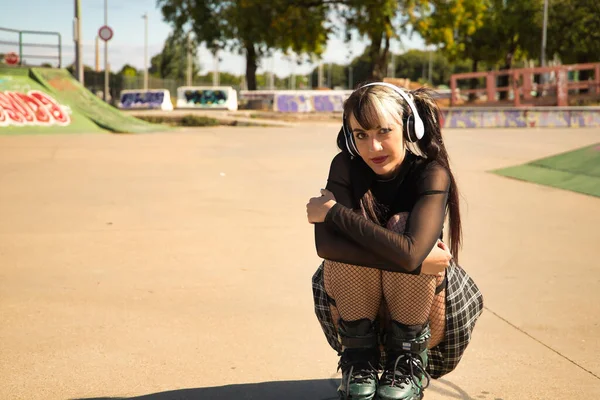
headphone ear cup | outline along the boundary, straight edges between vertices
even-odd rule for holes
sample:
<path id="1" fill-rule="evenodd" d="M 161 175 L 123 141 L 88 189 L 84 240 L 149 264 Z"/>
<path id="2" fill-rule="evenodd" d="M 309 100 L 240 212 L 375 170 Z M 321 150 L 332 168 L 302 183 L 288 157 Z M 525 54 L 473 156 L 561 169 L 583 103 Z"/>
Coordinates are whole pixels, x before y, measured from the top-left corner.
<path id="1" fill-rule="evenodd" d="M 404 126 L 406 137 L 409 142 L 416 142 L 418 139 L 415 132 L 414 123 L 414 119 L 412 115 L 412 114 L 406 118 L 404 122 Z"/>
<path id="2" fill-rule="evenodd" d="M 354 138 L 346 122 L 345 114 L 343 117 L 342 126 L 346 147 L 350 155 L 353 157 L 357 156 L 356 152 L 355 151 L 356 145 L 354 141 Z"/>

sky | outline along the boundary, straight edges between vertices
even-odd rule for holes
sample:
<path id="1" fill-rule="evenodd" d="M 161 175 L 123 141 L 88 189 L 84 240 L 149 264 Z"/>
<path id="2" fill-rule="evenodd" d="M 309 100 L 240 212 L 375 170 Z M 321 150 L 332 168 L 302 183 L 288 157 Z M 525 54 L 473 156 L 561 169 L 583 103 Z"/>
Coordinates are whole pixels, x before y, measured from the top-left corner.
<path id="1" fill-rule="evenodd" d="M 172 29 L 163 19 L 155 0 L 106 0 L 108 7 L 108 25 L 114 30 L 114 36 L 108 43 L 108 55 L 111 71 L 118 71 L 127 63 L 139 69 L 144 69 L 144 23 L 143 14 L 148 12 L 148 59 L 161 52 L 164 42 Z M 63 67 L 74 62 L 73 24 L 75 0 L 22 0 L 10 2 L 9 6 L 4 6 L 0 15 L 0 27 L 18 30 L 51 31 L 58 32 L 62 35 L 62 53 Z M 95 67 L 95 47 L 97 32 L 104 23 L 104 8 L 105 0 L 81 0 L 83 56 L 84 64 Z M 353 57 L 362 54 L 366 42 L 356 37 L 350 45 L 344 43 L 340 38 L 331 37 L 321 61 L 345 64 Z M 273 57 L 262 61 L 257 73 L 274 70 L 277 76 L 284 77 L 291 73 L 306 74 L 315 67 L 310 64 L 296 65 L 283 57 L 279 52 Z M 245 63 L 242 56 L 226 52 L 220 52 L 219 70 L 239 75 L 244 73 Z M 402 43 L 393 40 L 391 47 L 393 52 L 397 53 L 414 48 L 424 49 L 423 41 L 416 35 L 412 38 L 402 37 Z M 213 71 L 216 63 L 212 54 L 202 47 L 199 52 L 199 60 L 202 74 Z M 17 34 L 0 31 L 0 48 L 0 52 L 18 51 L 17 47 L 1 43 L 19 40 Z M 51 36 L 25 35 L 24 42 L 47 43 L 57 43 L 57 38 Z M 100 68 L 104 69 L 104 42 L 100 42 Z M 36 54 L 53 50 L 35 48 Z M 24 49 L 26 54 L 34 49 Z"/>

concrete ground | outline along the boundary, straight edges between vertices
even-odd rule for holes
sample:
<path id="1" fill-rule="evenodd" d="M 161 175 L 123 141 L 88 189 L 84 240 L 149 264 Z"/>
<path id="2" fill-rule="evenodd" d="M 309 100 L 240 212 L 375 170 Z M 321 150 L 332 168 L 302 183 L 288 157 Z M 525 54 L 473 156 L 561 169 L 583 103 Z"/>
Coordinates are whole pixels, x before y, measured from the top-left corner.
<path id="1" fill-rule="evenodd" d="M 130 135 L 92 134 L 88 135 L 0 136 L 0 399 L 103 399 L 117 397 L 158 400 L 175 399 L 325 400 L 335 398 L 337 356 L 328 346 L 313 313 L 310 278 L 320 262 L 315 252 L 312 226 L 306 222 L 305 203 L 324 186 L 330 160 L 335 154 L 336 124 L 303 125 L 294 127 L 190 129 L 162 134 Z M 455 371 L 431 384 L 425 399 L 600 399 L 600 273 L 597 253 L 600 199 L 501 177 L 485 172 L 599 142 L 600 131 L 586 129 L 469 129 L 444 131 L 462 196 L 464 240 L 461 262 L 483 291 L 486 306 L 465 356 Z"/>

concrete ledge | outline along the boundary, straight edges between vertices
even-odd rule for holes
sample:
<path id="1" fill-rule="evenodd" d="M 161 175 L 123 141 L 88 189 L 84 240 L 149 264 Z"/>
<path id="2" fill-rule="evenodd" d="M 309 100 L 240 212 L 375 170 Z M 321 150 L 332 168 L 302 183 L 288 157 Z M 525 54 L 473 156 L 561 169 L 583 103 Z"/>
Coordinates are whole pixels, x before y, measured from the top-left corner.
<path id="1" fill-rule="evenodd" d="M 443 127 L 448 128 L 500 128 L 519 127 L 524 128 L 547 127 L 600 127 L 600 107 L 537 107 L 535 108 L 459 108 L 443 109 Z"/>

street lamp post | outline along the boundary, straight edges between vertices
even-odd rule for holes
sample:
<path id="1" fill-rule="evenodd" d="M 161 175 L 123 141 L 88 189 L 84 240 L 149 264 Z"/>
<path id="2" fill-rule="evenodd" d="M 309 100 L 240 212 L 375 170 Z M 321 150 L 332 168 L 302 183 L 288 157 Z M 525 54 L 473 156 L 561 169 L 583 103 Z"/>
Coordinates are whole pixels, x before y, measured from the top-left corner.
<path id="1" fill-rule="evenodd" d="M 147 11 L 142 17 L 145 21 L 145 29 L 144 50 L 144 90 L 148 90 L 148 16 Z"/>
<path id="2" fill-rule="evenodd" d="M 75 56 L 75 68 L 77 79 L 81 84 L 84 84 L 84 79 L 83 62 L 82 55 L 81 20 L 81 4 L 80 0 L 75 0 L 75 15 L 74 26 Z"/>
<path id="3" fill-rule="evenodd" d="M 544 0 L 544 7 L 543 28 L 542 38 L 541 57 L 541 65 L 543 68 L 546 64 L 546 51 L 547 31 L 548 9 L 548 0 Z"/>
<path id="4" fill-rule="evenodd" d="M 108 42 L 109 41 L 105 40 L 104 47 L 104 68 L 105 72 L 104 83 L 104 94 L 103 92 L 104 101 L 106 102 L 108 101 L 109 81 L 109 72 L 108 67 L 109 69 L 108 56 Z M 109 0 L 104 0 L 104 26 L 108 26 L 108 6 L 107 1 Z"/>
<path id="5" fill-rule="evenodd" d="M 542 40 L 541 51 L 541 59 L 540 66 L 545 68 L 546 64 L 546 42 L 547 34 L 548 4 L 548 0 L 544 0 L 543 24 Z M 540 82 L 543 86 L 546 82 L 547 78 L 546 80 L 547 73 L 543 72 L 540 77 Z M 543 93 L 543 88 L 542 91 Z"/>

